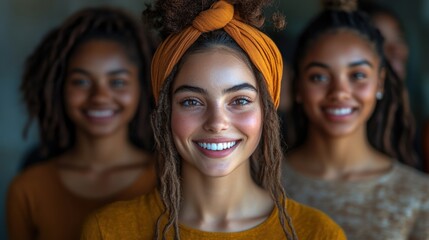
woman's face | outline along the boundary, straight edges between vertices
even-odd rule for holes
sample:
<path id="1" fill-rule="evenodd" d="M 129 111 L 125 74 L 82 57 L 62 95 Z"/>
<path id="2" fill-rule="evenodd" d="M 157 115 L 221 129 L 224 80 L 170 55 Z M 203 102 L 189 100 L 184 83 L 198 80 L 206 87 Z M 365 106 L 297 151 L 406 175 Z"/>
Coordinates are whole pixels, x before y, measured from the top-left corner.
<path id="1" fill-rule="evenodd" d="M 228 175 L 239 167 L 248 166 L 248 159 L 254 151 L 259 143 L 262 131 L 262 112 L 259 91 L 254 74 L 247 64 L 235 53 L 230 50 L 216 48 L 205 52 L 195 53 L 188 56 L 184 62 L 174 81 L 172 89 L 172 113 L 171 124 L 174 142 L 182 159 L 182 167 L 197 170 L 201 175 L 215 177 Z"/>
<path id="2" fill-rule="evenodd" d="M 88 135 L 97 137 L 109 135 L 121 131 L 127 135 L 128 124 L 134 116 L 138 105 L 140 94 L 139 71 L 138 67 L 132 62 L 128 58 L 122 45 L 116 42 L 109 40 L 101 40 L 95 39 L 84 43 L 76 49 L 69 61 L 65 83 L 65 103 L 68 116 L 75 125 L 78 132 Z"/>
<path id="3" fill-rule="evenodd" d="M 297 100 L 302 105 L 310 123 L 310 132 L 315 131 L 331 137 L 341 137 L 355 132 L 359 130 L 364 131 L 367 121 L 370 117 L 376 104 L 376 91 L 383 91 L 384 70 L 380 70 L 380 60 L 376 54 L 372 45 L 356 33 L 346 30 L 333 33 L 327 33 L 314 40 L 300 64 Z"/>

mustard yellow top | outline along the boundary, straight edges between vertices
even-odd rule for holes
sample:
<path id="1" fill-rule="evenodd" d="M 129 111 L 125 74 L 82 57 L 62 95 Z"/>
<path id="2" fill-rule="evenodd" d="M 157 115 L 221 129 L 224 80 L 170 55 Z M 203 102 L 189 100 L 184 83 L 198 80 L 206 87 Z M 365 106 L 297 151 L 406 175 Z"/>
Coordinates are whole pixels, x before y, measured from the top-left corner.
<path id="1" fill-rule="evenodd" d="M 123 201 L 112 204 L 107 207 L 96 212 L 88 218 L 84 228 L 81 240 L 95 240 L 99 239 L 112 240 L 120 239 L 125 240 L 137 239 L 142 240 L 154 238 L 154 231 L 158 217 L 162 212 L 162 203 L 157 190 L 151 193 L 129 201 Z M 346 238 L 342 229 L 332 220 L 328 216 L 321 212 L 288 199 L 286 203 L 287 210 L 292 219 L 294 227 L 300 240 L 314 239 L 323 240 L 341 240 Z M 206 232 L 180 225 L 180 233 L 181 239 L 190 240 L 226 240 L 230 239 L 237 240 L 286 239 L 278 218 L 278 212 L 276 207 L 267 219 L 259 225 L 251 229 L 240 232 Z"/>

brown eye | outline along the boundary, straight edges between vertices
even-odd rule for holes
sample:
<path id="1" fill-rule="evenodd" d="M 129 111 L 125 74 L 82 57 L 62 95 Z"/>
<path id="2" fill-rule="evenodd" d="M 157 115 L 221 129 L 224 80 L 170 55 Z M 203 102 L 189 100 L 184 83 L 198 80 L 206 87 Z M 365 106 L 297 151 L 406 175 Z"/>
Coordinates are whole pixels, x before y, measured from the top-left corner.
<path id="1" fill-rule="evenodd" d="M 201 102 L 195 99 L 186 99 L 182 101 L 181 100 L 180 104 L 185 107 L 201 106 L 202 104 Z"/>
<path id="2" fill-rule="evenodd" d="M 312 82 L 317 83 L 324 83 L 328 81 L 329 80 L 328 76 L 321 74 L 311 74 L 309 78 Z"/>
<path id="3" fill-rule="evenodd" d="M 121 88 L 125 86 L 126 86 L 126 81 L 122 79 L 114 79 L 110 81 L 110 85 L 115 88 Z"/>
<path id="4" fill-rule="evenodd" d="M 243 97 L 239 97 L 241 98 L 234 99 L 232 103 L 232 105 L 246 105 L 251 103 L 251 101 L 247 98 Z"/>
<path id="5" fill-rule="evenodd" d="M 366 78 L 367 76 L 365 73 L 361 72 L 357 72 L 352 74 L 352 79 L 355 80 L 361 80 Z"/>
<path id="6" fill-rule="evenodd" d="M 91 85 L 91 81 L 87 79 L 81 78 L 77 79 L 75 79 L 71 80 L 71 84 L 74 86 L 79 87 L 89 87 Z"/>

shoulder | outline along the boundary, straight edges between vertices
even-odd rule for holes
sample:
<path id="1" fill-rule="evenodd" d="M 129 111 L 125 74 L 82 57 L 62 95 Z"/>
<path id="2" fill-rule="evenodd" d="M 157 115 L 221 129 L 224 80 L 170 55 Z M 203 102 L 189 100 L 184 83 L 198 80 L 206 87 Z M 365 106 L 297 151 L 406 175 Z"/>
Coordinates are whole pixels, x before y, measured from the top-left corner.
<path id="1" fill-rule="evenodd" d="M 419 171 L 411 167 L 401 163 L 398 162 L 394 164 L 396 169 L 395 173 L 400 176 L 403 177 L 412 178 L 418 182 L 425 184 L 429 184 L 429 175 L 425 173 Z"/>
<path id="2" fill-rule="evenodd" d="M 30 167 L 22 172 L 15 176 L 10 185 L 9 188 L 10 191 L 17 190 L 37 190 L 42 185 L 45 189 L 47 184 L 51 184 L 53 179 L 55 176 L 55 163 L 51 160 L 46 162 L 40 163 Z"/>
<path id="3" fill-rule="evenodd" d="M 393 183 L 398 187 L 403 188 L 403 190 L 413 191 L 412 195 L 419 194 L 429 195 L 428 188 L 429 190 L 429 175 L 426 174 L 415 169 L 400 163 L 395 163 L 395 168 L 392 174 Z"/>
<path id="4" fill-rule="evenodd" d="M 83 239 L 93 239 L 91 238 L 98 235 L 105 236 L 115 236 L 111 239 L 120 239 L 126 236 L 129 239 L 134 239 L 145 238 L 140 234 L 149 234 L 153 233 L 155 225 L 159 215 L 161 214 L 161 203 L 157 191 L 152 191 L 152 192 L 134 199 L 125 201 L 119 201 L 108 205 L 96 211 L 87 218 L 84 226 Z"/>
<path id="5" fill-rule="evenodd" d="M 145 195 L 131 200 L 119 201 L 108 205 L 100 209 L 93 214 L 96 218 L 107 224 L 111 221 L 121 221 L 124 219 L 131 219 L 135 217 L 136 210 L 144 211 L 145 205 L 144 203 L 148 197 Z"/>
<path id="6" fill-rule="evenodd" d="M 398 163 L 397 166 L 396 186 L 396 192 L 401 192 L 401 194 L 407 194 L 411 198 L 413 198 L 413 202 L 419 205 L 420 209 L 425 212 L 429 216 L 429 175 L 426 174 L 408 166 Z"/>
<path id="7" fill-rule="evenodd" d="M 300 239 L 338 239 L 346 239 L 345 235 L 341 227 L 325 214 L 322 212 L 313 208 L 299 203 L 293 200 L 288 199 L 286 204 L 288 213 L 292 219 L 293 224 L 296 231 Z"/>
<path id="8" fill-rule="evenodd" d="M 18 216 L 25 216 L 30 220 L 30 215 L 40 211 L 40 206 L 43 205 L 50 207 L 50 196 L 57 191 L 55 184 L 55 172 L 53 164 L 50 162 L 45 162 L 30 167 L 14 177 L 8 188 L 6 199 L 7 212 L 8 216 L 14 219 L 18 218 Z"/>

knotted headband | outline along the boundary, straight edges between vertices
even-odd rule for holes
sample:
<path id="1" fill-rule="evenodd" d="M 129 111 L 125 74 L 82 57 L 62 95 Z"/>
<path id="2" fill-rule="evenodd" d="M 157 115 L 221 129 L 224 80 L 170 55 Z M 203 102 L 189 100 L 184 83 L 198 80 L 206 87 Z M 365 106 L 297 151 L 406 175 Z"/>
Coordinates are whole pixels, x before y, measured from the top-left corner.
<path id="1" fill-rule="evenodd" d="M 234 14 L 234 5 L 222 0 L 213 4 L 210 9 L 202 12 L 194 19 L 192 25 L 178 33 L 169 35 L 161 44 L 156 51 L 153 58 L 151 68 L 152 85 L 154 97 L 158 101 L 159 92 L 165 79 L 170 75 L 174 67 L 192 44 L 197 40 L 202 33 L 212 31 L 223 28 L 249 56 L 251 61 L 262 74 L 265 80 L 274 104 L 277 109 L 279 103 L 281 82 L 283 67 L 282 57 L 277 47 L 271 39 L 259 30 L 251 26 L 240 21 Z"/>

